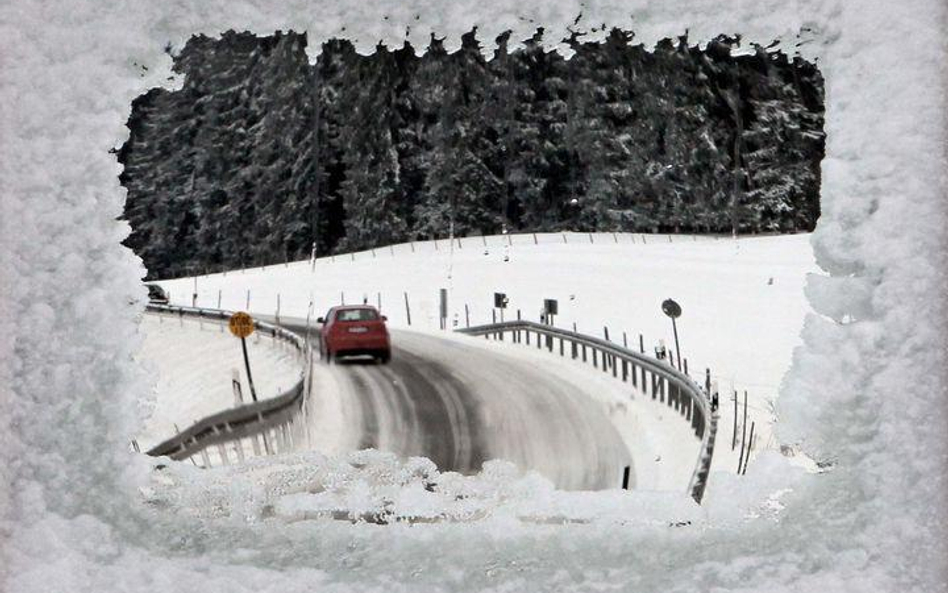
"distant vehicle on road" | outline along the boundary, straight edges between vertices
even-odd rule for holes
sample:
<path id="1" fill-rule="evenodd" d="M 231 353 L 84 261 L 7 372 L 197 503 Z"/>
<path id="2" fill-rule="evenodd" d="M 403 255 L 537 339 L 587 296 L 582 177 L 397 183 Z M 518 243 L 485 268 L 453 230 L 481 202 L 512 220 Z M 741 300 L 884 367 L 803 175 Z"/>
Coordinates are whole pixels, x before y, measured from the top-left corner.
<path id="1" fill-rule="evenodd" d="M 157 304 L 165 305 L 169 304 L 169 299 L 167 294 L 163 288 L 156 284 L 147 284 L 149 302 Z"/>
<path id="2" fill-rule="evenodd" d="M 320 357 L 328 362 L 334 358 L 349 356 L 371 356 L 383 364 L 388 363 L 391 357 L 390 341 L 385 322 L 387 318 L 381 315 L 374 307 L 365 305 L 339 306 L 331 308 L 324 318 L 320 317 L 316 322 L 323 323 L 320 340 Z"/>

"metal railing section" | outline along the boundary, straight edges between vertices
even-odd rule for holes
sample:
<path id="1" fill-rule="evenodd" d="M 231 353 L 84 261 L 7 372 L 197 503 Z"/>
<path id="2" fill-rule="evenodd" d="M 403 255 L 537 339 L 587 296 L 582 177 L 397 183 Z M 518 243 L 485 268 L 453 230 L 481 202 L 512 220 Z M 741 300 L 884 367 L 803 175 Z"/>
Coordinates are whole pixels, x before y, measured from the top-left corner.
<path id="1" fill-rule="evenodd" d="M 291 388 L 277 396 L 225 410 L 203 418 L 179 433 L 148 450 L 147 454 L 153 456 L 167 456 L 176 460 L 190 459 L 197 465 L 210 468 L 215 461 L 226 466 L 234 461 L 242 461 L 249 456 L 271 455 L 292 450 L 296 442 L 306 436 L 306 421 L 300 422 L 300 416 L 306 414 L 306 405 L 311 389 L 311 347 L 304 337 L 274 324 L 255 320 L 255 331 L 288 344 L 296 349 L 303 362 L 301 377 Z M 147 312 L 159 315 L 227 323 L 233 313 L 225 310 L 151 304 L 146 307 Z"/>
<path id="2" fill-rule="evenodd" d="M 525 320 L 517 320 L 459 329 L 455 331 L 468 335 L 483 336 L 488 339 L 504 340 L 506 335 L 510 341 L 565 356 L 584 362 L 590 362 L 596 367 L 618 379 L 630 383 L 645 394 L 669 406 L 690 422 L 696 436 L 701 442 L 700 452 L 687 491 L 700 504 L 706 487 L 712 458 L 717 427 L 717 412 L 712 413 L 708 393 L 688 376 L 666 362 L 629 349 L 604 339 Z"/>

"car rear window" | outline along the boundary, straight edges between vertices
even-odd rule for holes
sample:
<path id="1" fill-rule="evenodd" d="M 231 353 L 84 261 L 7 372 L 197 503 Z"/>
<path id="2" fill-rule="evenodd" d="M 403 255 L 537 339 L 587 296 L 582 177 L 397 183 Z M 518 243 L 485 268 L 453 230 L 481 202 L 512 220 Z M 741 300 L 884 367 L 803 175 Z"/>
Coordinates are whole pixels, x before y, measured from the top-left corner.
<path id="1" fill-rule="evenodd" d="M 336 315 L 336 321 L 371 321 L 378 320 L 378 315 L 376 311 L 372 309 L 351 309 L 338 311 Z"/>

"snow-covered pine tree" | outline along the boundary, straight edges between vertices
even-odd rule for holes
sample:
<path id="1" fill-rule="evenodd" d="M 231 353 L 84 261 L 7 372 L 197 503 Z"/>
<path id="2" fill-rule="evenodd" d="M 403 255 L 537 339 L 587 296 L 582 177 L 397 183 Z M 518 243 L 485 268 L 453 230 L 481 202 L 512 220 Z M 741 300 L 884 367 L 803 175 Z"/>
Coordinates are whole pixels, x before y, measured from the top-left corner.
<path id="1" fill-rule="evenodd" d="M 378 52 L 355 65 L 362 84 L 349 86 L 344 93 L 344 104 L 348 106 L 350 113 L 349 124 L 346 129 L 346 139 L 344 161 L 346 165 L 346 178 L 340 187 L 348 222 L 345 237 L 339 248 L 346 250 L 354 250 L 396 242 L 407 235 L 407 225 L 398 208 L 400 196 L 399 164 L 389 124 L 392 120 L 393 98 L 393 56 L 381 45 Z"/>

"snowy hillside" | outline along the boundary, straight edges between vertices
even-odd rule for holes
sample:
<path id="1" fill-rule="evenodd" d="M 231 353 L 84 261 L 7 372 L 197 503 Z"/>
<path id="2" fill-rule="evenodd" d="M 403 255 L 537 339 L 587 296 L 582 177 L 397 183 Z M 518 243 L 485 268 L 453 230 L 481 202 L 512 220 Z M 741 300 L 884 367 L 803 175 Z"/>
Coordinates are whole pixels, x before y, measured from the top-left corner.
<path id="1" fill-rule="evenodd" d="M 448 288 L 450 326 L 463 327 L 467 322 L 465 306 L 472 326 L 492 321 L 493 292 L 505 292 L 510 300 L 505 317 L 538 320 L 543 298 L 556 298 L 560 305 L 555 324 L 602 337 L 606 326 L 611 340 L 622 343 L 624 331 L 630 347 L 638 347 L 640 333 L 649 354 L 662 339 L 670 350 L 674 348 L 673 328 L 659 307 L 664 298 L 674 298 L 684 309 L 678 324 L 682 353 L 692 375 L 701 382 L 708 366 L 721 392 L 721 418 L 715 470 L 735 471 L 740 448 L 744 390 L 749 394 L 748 429 L 754 421 L 756 449 L 776 446 L 769 425 L 773 422 L 772 405 L 808 312 L 802 288 L 807 274 L 816 270 L 807 234 L 733 239 L 688 236 L 568 233 L 461 238 L 452 250 L 447 241 L 416 243 L 320 259 L 313 265 L 307 262 L 197 277 L 197 304 L 234 310 L 247 308 L 254 313 L 275 316 L 279 299 L 280 315 L 305 318 L 312 298 L 315 318 L 338 302 L 379 302 L 393 327 L 409 326 L 404 295 L 408 295 L 412 329 L 439 331 L 438 288 Z M 176 304 L 191 304 L 195 283 L 193 277 L 162 282 Z M 740 393 L 736 448 L 731 448 L 734 429 L 732 391 Z"/>
<path id="2" fill-rule="evenodd" d="M 182 430 L 202 418 L 235 406 L 235 398 L 232 388 L 232 378 L 235 371 L 242 385 L 243 400 L 249 403 L 251 399 L 239 341 L 218 323 L 156 314 L 145 314 L 140 328 L 146 337 L 140 359 L 156 371 L 157 379 L 154 407 L 137 439 L 141 448 L 145 450 L 173 436 L 177 428 Z M 281 341 L 262 336 L 258 331 L 246 341 L 256 393 L 259 399 L 275 397 L 293 385 L 302 371 L 301 362 L 296 351 Z"/>

